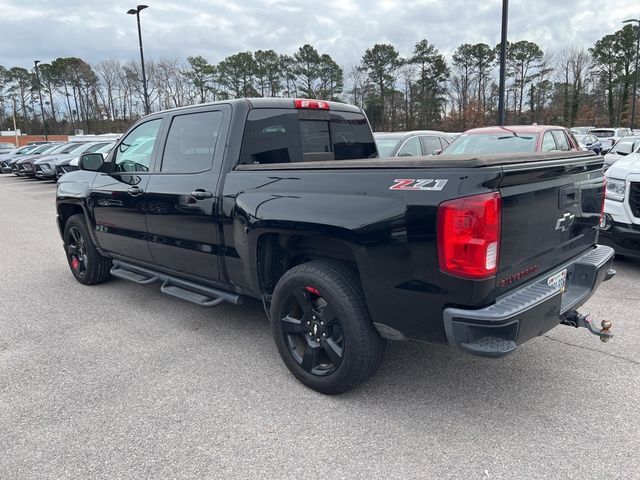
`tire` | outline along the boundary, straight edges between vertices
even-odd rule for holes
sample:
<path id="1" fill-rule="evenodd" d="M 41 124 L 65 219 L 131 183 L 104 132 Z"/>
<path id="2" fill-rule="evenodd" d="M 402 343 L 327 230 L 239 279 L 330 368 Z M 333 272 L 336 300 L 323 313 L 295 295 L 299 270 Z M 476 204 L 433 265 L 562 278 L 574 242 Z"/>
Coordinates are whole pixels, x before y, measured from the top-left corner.
<path id="1" fill-rule="evenodd" d="M 110 278 L 111 260 L 101 255 L 94 244 L 91 237 L 83 214 L 77 214 L 70 217 L 67 221 L 65 225 L 63 238 L 65 251 L 68 263 L 75 278 L 81 283 L 87 285 L 92 285 L 102 283 L 106 281 Z"/>
<path id="2" fill-rule="evenodd" d="M 276 345 L 283 360 L 290 371 L 301 383 L 314 390 L 327 395 L 339 394 L 352 389 L 373 375 L 381 363 L 386 342 L 374 328 L 367 309 L 357 274 L 346 265 L 338 262 L 320 260 L 299 265 L 286 272 L 276 285 L 272 299 L 271 311 L 272 331 Z"/>

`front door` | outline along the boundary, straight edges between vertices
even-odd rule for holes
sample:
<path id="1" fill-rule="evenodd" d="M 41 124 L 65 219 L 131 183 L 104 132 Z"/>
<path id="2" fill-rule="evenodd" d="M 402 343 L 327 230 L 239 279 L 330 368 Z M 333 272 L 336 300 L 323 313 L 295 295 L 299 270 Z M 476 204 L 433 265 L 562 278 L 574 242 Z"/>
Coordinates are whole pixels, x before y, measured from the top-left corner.
<path id="1" fill-rule="evenodd" d="M 121 140 L 107 159 L 111 164 L 111 173 L 99 173 L 94 180 L 91 191 L 91 204 L 96 226 L 96 235 L 99 245 L 106 251 L 135 260 L 152 263 L 152 258 L 146 237 L 148 231 L 145 210 L 144 195 L 149 179 L 149 170 L 157 145 L 156 139 L 163 119 L 154 119 L 137 126 Z"/>
<path id="2" fill-rule="evenodd" d="M 155 172 L 150 176 L 145 195 L 150 250 L 155 264 L 180 272 L 212 281 L 220 280 L 219 257 L 223 252 L 220 244 L 218 207 L 219 203 L 216 193 L 224 150 L 227 126 L 231 111 L 229 106 L 216 105 L 185 113 L 177 112 L 171 117 L 166 142 L 159 156 Z"/>

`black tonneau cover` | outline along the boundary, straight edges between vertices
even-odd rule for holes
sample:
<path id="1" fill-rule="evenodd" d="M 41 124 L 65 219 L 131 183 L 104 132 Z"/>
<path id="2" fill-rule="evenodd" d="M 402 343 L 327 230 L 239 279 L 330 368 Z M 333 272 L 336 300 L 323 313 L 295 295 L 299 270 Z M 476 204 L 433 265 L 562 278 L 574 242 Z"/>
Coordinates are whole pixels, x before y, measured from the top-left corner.
<path id="1" fill-rule="evenodd" d="M 523 163 L 573 159 L 577 160 L 597 156 L 591 151 L 577 151 L 575 152 L 553 152 L 522 154 L 505 154 L 478 156 L 466 155 L 447 155 L 412 157 L 379 158 L 331 161 L 304 161 L 288 163 L 262 164 L 244 164 L 236 166 L 234 170 L 275 170 L 290 169 L 294 170 L 305 169 L 335 169 L 374 168 L 421 168 L 430 167 L 434 168 L 451 167 L 475 167 L 494 166 Z"/>

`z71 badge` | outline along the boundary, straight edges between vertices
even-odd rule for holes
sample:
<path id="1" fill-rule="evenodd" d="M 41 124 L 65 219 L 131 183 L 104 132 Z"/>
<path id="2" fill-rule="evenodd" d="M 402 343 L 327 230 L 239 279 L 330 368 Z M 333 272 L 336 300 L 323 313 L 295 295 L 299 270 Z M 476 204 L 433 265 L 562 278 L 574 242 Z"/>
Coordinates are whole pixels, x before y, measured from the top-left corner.
<path id="1" fill-rule="evenodd" d="M 441 191 L 449 180 L 445 179 L 394 179 L 396 183 L 389 188 L 389 190 L 419 191 Z"/>

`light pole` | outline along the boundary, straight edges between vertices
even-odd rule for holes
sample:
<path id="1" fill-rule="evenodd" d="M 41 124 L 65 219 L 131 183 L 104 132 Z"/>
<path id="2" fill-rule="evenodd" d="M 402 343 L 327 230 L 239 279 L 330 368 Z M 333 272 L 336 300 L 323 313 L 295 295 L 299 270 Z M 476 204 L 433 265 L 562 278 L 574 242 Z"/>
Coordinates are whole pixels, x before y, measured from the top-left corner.
<path id="1" fill-rule="evenodd" d="M 35 60 L 34 63 L 35 67 L 36 79 L 38 87 L 39 99 L 40 101 L 41 111 L 45 141 L 48 141 L 48 135 L 46 122 L 45 117 L 43 100 L 41 90 L 41 86 L 39 76 L 38 65 L 40 62 L 40 60 Z"/>
<path id="2" fill-rule="evenodd" d="M 638 58 L 640 55 L 640 19 L 628 19 L 622 22 L 625 23 L 638 23 L 638 32 L 636 44 L 635 67 L 635 71 L 633 91 L 632 113 L 631 118 L 631 125 L 630 127 L 632 131 L 635 126 L 636 103 L 637 93 L 638 69 Z"/>
<path id="3" fill-rule="evenodd" d="M 501 38 L 500 61 L 499 84 L 499 95 L 498 118 L 498 125 L 503 127 L 505 118 L 505 97 L 506 69 L 507 36 L 508 14 L 508 0 L 502 0 L 502 21 Z"/>
<path id="4" fill-rule="evenodd" d="M 144 58 L 142 38 L 141 30 L 140 17 L 140 11 L 149 7 L 146 5 L 137 5 L 136 9 L 131 9 L 127 11 L 127 14 L 136 15 L 138 32 L 140 53 L 141 61 L 142 75 L 143 85 L 143 90 L 145 109 L 145 115 L 150 113 L 146 78 Z"/>

